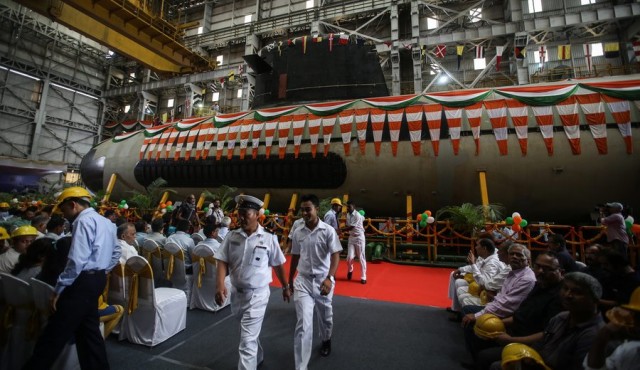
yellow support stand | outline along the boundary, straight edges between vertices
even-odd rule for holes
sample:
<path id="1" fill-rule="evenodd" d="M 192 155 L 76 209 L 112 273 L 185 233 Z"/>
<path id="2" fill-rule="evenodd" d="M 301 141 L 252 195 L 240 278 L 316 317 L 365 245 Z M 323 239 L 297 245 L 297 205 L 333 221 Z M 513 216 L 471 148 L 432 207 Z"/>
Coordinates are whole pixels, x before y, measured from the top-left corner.
<path id="1" fill-rule="evenodd" d="M 263 204 L 264 202 L 263 207 L 265 210 L 268 209 L 270 201 L 271 196 L 270 193 L 266 193 L 264 197 Z"/>
<path id="2" fill-rule="evenodd" d="M 197 210 L 198 209 L 202 209 L 204 207 L 202 207 L 205 201 L 206 197 L 204 191 L 200 196 L 196 205 Z"/>
<path id="3" fill-rule="evenodd" d="M 407 194 L 406 199 L 406 204 L 407 214 L 406 212 L 407 220 L 408 224 L 411 224 L 413 220 L 412 211 L 412 196 L 411 194 Z M 411 242 L 413 233 L 410 231 L 408 232 L 407 233 L 407 242 Z"/>
<path id="4" fill-rule="evenodd" d="M 486 219 L 488 215 L 488 211 L 487 207 L 489 204 L 488 190 L 486 180 L 486 172 L 484 171 L 479 171 L 479 176 L 480 188 L 482 205 L 484 206 L 484 215 L 485 219 Z"/>
<path id="5" fill-rule="evenodd" d="M 110 195 L 114 188 L 117 180 L 117 174 L 113 173 L 110 178 L 106 191 L 106 192 L 102 200 L 103 203 L 108 202 L 110 197 Z"/>

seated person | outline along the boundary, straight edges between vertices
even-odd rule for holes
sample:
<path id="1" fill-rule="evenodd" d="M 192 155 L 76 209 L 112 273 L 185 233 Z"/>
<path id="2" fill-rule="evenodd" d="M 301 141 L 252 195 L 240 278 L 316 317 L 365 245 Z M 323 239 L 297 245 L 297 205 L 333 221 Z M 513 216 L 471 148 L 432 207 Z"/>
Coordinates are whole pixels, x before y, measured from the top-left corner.
<path id="1" fill-rule="evenodd" d="M 481 291 L 477 296 L 469 293 L 468 291 L 463 294 L 458 293 L 458 299 L 462 307 L 470 305 L 473 306 L 483 306 L 492 301 L 497 293 L 499 292 L 506 278 L 511 270 L 511 268 L 508 262 L 508 249 L 512 242 L 508 241 L 501 244 L 497 249 L 497 254 L 499 259 L 502 263 L 502 266 L 499 272 L 490 279 L 485 281 Z"/>
<path id="2" fill-rule="evenodd" d="M 28 226 L 21 226 L 12 231 L 11 236 L 11 248 L 4 253 L 0 255 L 0 272 L 10 273 L 18 262 L 20 255 L 26 253 L 27 249 L 37 236 L 37 230 L 32 226 Z"/>
<path id="3" fill-rule="evenodd" d="M 563 310 L 560 295 L 563 279 L 563 274 L 557 257 L 551 252 L 544 252 L 537 256 L 532 269 L 536 276 L 536 282 L 533 289 L 511 316 L 502 319 L 509 335 L 517 337 L 526 336 L 542 332 L 551 319 Z M 499 360 L 502 349 L 501 344 L 495 341 L 482 340 L 478 338 L 473 345 L 478 351 L 478 369 L 488 369 L 492 363 Z"/>
<path id="4" fill-rule="evenodd" d="M 611 321 L 600 329 L 592 346 L 588 354 L 584 360 L 583 365 L 586 370 L 623 370 L 637 368 L 640 363 L 640 287 L 633 292 L 630 303 L 611 309 L 606 315 Z M 611 354 L 607 356 L 606 349 L 614 342 L 621 343 L 615 347 Z"/>
<path id="5" fill-rule="evenodd" d="M 562 269 L 567 273 L 579 270 L 577 265 L 574 259 L 568 251 L 566 246 L 566 242 L 564 237 L 560 234 L 550 234 L 548 242 L 548 249 L 556 254 L 560 263 Z"/>
<path id="6" fill-rule="evenodd" d="M 31 225 L 36 228 L 37 232 L 38 235 L 37 235 L 36 239 L 45 237 L 45 234 L 47 230 L 47 224 L 49 221 L 49 216 L 43 214 L 38 216 L 34 216 L 31 221 Z"/>
<path id="7" fill-rule="evenodd" d="M 222 242 L 229 231 L 229 228 L 231 223 L 231 219 L 229 216 L 225 216 L 220 223 L 220 227 L 218 233 L 218 242 Z"/>
<path id="8" fill-rule="evenodd" d="M 128 258 L 138 255 L 138 252 L 132 243 L 134 243 L 136 237 L 136 233 L 134 224 L 128 222 L 124 223 L 117 227 L 117 234 L 118 242 L 121 248 L 121 255 L 119 261 L 121 264 L 125 264 Z"/>
<path id="9" fill-rule="evenodd" d="M 211 249 L 215 256 L 221 244 L 217 241 L 218 233 L 218 224 L 211 224 L 204 225 L 203 231 L 206 237 L 203 241 L 197 245 L 203 245 L 203 244 L 207 246 Z"/>
<path id="10" fill-rule="evenodd" d="M 148 237 L 147 231 L 147 227 L 148 225 L 146 221 L 142 219 L 139 219 L 135 224 L 135 239 L 138 248 L 142 246 L 143 241 Z M 135 244 L 130 244 L 133 245 Z"/>
<path id="11" fill-rule="evenodd" d="M 55 215 L 51 217 L 47 224 L 47 232 L 45 235 L 45 237 L 53 239 L 57 241 L 60 238 L 64 236 L 65 230 L 65 224 L 66 220 L 62 217 Z"/>
<path id="12" fill-rule="evenodd" d="M 150 239 L 154 241 L 162 248 L 166 242 L 166 238 L 163 233 L 164 231 L 165 223 L 162 218 L 155 218 L 151 223 L 151 228 L 152 232 L 148 234 L 145 240 Z"/>
<path id="13" fill-rule="evenodd" d="M 521 343 L 529 345 L 538 351 L 547 366 L 552 369 L 573 370 L 583 369 L 582 364 L 585 356 L 593 344 L 599 330 L 604 326 L 604 322 L 598 310 L 598 302 L 602 293 L 602 288 L 596 279 L 584 273 L 574 272 L 565 275 L 560 294 L 563 307 L 567 310 L 553 317 L 543 331 L 528 336 L 518 337 L 512 337 L 507 334 L 498 335 L 497 340 L 506 343 Z M 500 369 L 500 362 L 496 361 L 490 369 Z"/>
<path id="14" fill-rule="evenodd" d="M 467 258 L 469 265 L 460 268 L 449 276 L 455 278 L 455 282 L 456 290 L 451 298 L 452 300 L 451 312 L 459 312 L 462 306 L 469 303 L 460 300 L 458 296 L 467 294 L 469 290 L 469 285 L 464 278 L 464 273 L 471 273 L 475 282 L 482 288 L 487 282 L 491 280 L 505 267 L 499 258 L 494 244 L 490 239 L 484 238 L 476 241 L 475 250 L 478 256 L 477 259 L 471 250 Z M 450 279 L 450 290 L 452 281 Z"/>
<path id="15" fill-rule="evenodd" d="M 55 240 L 47 238 L 39 238 L 29 245 L 25 253 L 20 255 L 18 262 L 11 272 L 11 274 L 24 281 L 28 282 L 32 277 L 36 277 L 41 271 L 44 260 L 46 256 L 51 254 L 54 247 Z"/>
<path id="16" fill-rule="evenodd" d="M 192 274 L 192 268 L 191 253 L 195 245 L 194 241 L 188 233 L 190 226 L 189 220 L 184 219 L 178 221 L 176 227 L 176 232 L 172 235 L 167 238 L 167 243 L 172 242 L 176 244 L 183 250 L 184 254 L 184 260 L 186 272 L 188 274 Z"/>

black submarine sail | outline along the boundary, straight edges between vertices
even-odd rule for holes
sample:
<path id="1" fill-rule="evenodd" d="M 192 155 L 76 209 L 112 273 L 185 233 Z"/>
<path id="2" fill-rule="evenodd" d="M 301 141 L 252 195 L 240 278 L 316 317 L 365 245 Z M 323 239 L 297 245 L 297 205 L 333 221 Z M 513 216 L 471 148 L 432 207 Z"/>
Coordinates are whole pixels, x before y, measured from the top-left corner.
<path id="1" fill-rule="evenodd" d="M 262 48 L 258 54 L 247 55 L 243 57 L 252 70 L 255 81 L 253 108 L 269 107 L 298 104 L 310 102 L 389 96 L 389 93 L 375 47 L 361 38 L 342 34 L 323 35 L 298 37 L 285 41 L 274 42 Z"/>

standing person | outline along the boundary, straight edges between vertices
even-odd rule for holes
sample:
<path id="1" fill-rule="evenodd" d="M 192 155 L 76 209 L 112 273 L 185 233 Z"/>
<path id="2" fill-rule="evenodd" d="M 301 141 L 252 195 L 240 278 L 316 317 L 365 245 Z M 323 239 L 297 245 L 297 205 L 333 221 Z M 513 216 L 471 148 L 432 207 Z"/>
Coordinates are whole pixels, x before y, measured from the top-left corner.
<path id="1" fill-rule="evenodd" d="M 346 226 L 342 231 L 349 231 L 347 265 L 348 266 L 347 279 L 351 281 L 353 270 L 353 265 L 355 256 L 357 252 L 361 267 L 361 284 L 366 284 L 367 279 L 366 272 L 365 241 L 364 227 L 363 224 L 364 218 L 356 209 L 356 204 L 352 201 L 347 201 L 347 209 Z"/>
<path id="2" fill-rule="evenodd" d="M 291 265 L 289 275 L 289 280 L 292 284 L 297 320 L 294 337 L 294 346 L 295 368 L 299 370 L 306 370 L 311 354 L 311 349 L 313 338 L 313 322 L 314 308 L 317 315 L 322 344 L 320 354 L 325 357 L 331 353 L 331 340 L 333 321 L 332 300 L 335 283 L 335 275 L 338 265 L 342 248 L 336 232 L 331 226 L 320 220 L 317 214 L 319 203 L 318 197 L 312 194 L 301 196 L 301 208 L 304 225 L 296 229 L 292 234 Z M 298 275 L 294 282 L 294 276 L 297 269 Z"/>
<path id="3" fill-rule="evenodd" d="M 225 217 L 224 212 L 221 207 L 221 203 L 220 199 L 215 199 L 212 204 L 213 204 L 213 208 L 211 210 L 210 208 L 211 214 L 211 215 L 215 216 L 216 222 L 217 223 L 221 223 L 223 218 Z"/>
<path id="4" fill-rule="evenodd" d="M 343 206 L 339 198 L 333 198 L 331 201 L 331 208 L 324 216 L 324 222 L 329 225 L 333 227 L 339 235 L 339 231 L 340 231 L 338 222 L 338 218 L 341 210 Z"/>
<path id="5" fill-rule="evenodd" d="M 218 261 L 216 303 L 221 305 L 229 293 L 223 283 L 228 270 L 231 279 L 232 289 L 230 293 L 232 313 L 240 319 L 240 336 L 238 369 L 255 369 L 264 359 L 263 351 L 259 339 L 261 328 L 270 294 L 269 284 L 272 280 L 272 266 L 275 270 L 276 275 L 283 287 L 283 299 L 288 302 L 291 294 L 287 282 L 283 265 L 286 260 L 275 235 L 266 232 L 262 226 L 258 223 L 259 211 L 263 204 L 259 199 L 248 195 L 239 195 L 234 199 L 238 205 L 238 219 L 240 228 L 229 232 L 225 238 L 216 256 Z"/>
<path id="6" fill-rule="evenodd" d="M 190 194 L 186 199 L 184 203 L 181 204 L 177 211 L 176 218 L 179 221 L 184 220 L 197 222 L 196 202 L 194 194 Z"/>
<path id="7" fill-rule="evenodd" d="M 625 219 L 621 213 L 623 210 L 623 204 L 616 202 L 615 202 L 605 204 L 606 209 L 601 211 L 601 217 L 600 221 L 602 225 L 606 226 L 607 242 L 611 247 L 618 251 L 624 256 L 628 258 L 628 248 L 629 238 L 626 231 Z"/>
<path id="8" fill-rule="evenodd" d="M 45 328 L 36 345 L 33 354 L 23 369 L 49 369 L 57 358 L 63 348 L 73 337 L 76 341 L 79 361 L 82 369 L 109 369 L 104 340 L 99 329 L 98 298 L 105 288 L 107 272 L 117 264 L 121 253 L 116 236 L 116 228 L 109 220 L 99 215 L 90 205 L 91 196 L 86 189 L 79 187 L 72 187 L 64 190 L 57 199 L 56 209 L 60 210 L 66 218 L 72 221 L 72 244 L 68 256 L 68 261 L 64 270 L 57 281 L 51 302 L 53 313 L 50 317 Z"/>
<path id="9" fill-rule="evenodd" d="M 57 241 L 59 239 L 64 236 L 65 219 L 57 215 L 53 215 L 50 219 L 47 224 L 47 232 L 44 237 L 53 239 Z"/>

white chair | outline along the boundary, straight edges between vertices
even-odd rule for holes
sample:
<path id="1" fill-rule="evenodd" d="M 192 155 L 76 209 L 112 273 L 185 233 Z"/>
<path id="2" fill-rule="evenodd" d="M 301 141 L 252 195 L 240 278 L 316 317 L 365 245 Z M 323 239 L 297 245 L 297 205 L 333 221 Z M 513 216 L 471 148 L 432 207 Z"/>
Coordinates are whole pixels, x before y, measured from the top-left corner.
<path id="1" fill-rule="evenodd" d="M 106 301 L 112 304 L 117 304 L 126 307 L 128 299 L 128 287 L 125 283 L 124 272 L 124 264 L 117 264 L 111 271 L 108 276 L 108 292 Z"/>
<path id="2" fill-rule="evenodd" d="M 230 304 L 230 295 L 228 294 L 222 305 L 218 305 L 215 301 L 215 297 L 217 280 L 217 271 L 216 262 L 213 256 L 213 252 L 210 247 L 204 244 L 198 244 L 193 251 L 193 281 L 190 302 L 190 309 L 198 308 L 204 310 L 216 312 Z M 229 276 L 225 276 L 225 285 L 229 293 L 232 290 Z"/>
<path id="3" fill-rule="evenodd" d="M 166 276 L 167 280 L 171 281 L 173 287 L 184 291 L 187 297 L 189 303 L 193 276 L 193 275 L 186 275 L 185 256 L 185 251 L 177 244 L 173 242 L 168 242 L 165 246 L 165 254 L 167 255 Z"/>
<path id="4" fill-rule="evenodd" d="M 54 292 L 54 288 L 48 284 L 32 277 L 30 281 L 34 305 L 40 316 L 40 320 L 41 326 L 40 330 L 44 328 L 50 314 L 50 299 Z M 52 370 L 71 370 L 80 369 L 79 360 L 77 356 L 77 350 L 75 341 L 73 341 L 66 345 L 56 361 L 52 366 Z"/>
<path id="5" fill-rule="evenodd" d="M 186 327 L 186 316 L 187 302 L 185 293 L 179 289 L 169 288 L 155 288 L 152 270 L 147 260 L 139 256 L 133 256 L 127 260 L 125 267 L 125 279 L 129 287 L 129 301 L 125 313 L 120 334 L 120 339 L 126 339 L 133 343 L 149 346 L 154 346 L 166 340 Z"/>
<path id="6" fill-rule="evenodd" d="M 34 302 L 30 284 L 9 274 L 1 273 L 2 287 L 4 294 L 6 305 L 5 315 L 3 319 L 4 330 L 8 330 L 6 338 L 6 344 L 0 365 L 0 369 L 21 369 L 32 353 L 38 333 L 37 316 L 34 307 Z"/>
<path id="7" fill-rule="evenodd" d="M 161 249 L 158 243 L 154 240 L 150 239 L 146 239 L 143 243 L 140 255 L 142 256 L 150 262 L 153 272 L 155 278 L 157 279 L 163 277 L 164 273 L 163 264 L 163 258 Z"/>
<path id="8" fill-rule="evenodd" d="M 196 245 L 203 241 L 204 241 L 204 237 L 202 234 L 198 233 L 194 233 L 190 235 L 195 244 Z"/>

